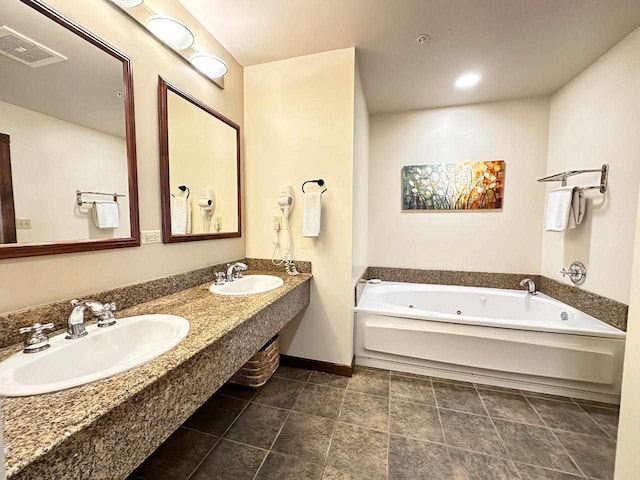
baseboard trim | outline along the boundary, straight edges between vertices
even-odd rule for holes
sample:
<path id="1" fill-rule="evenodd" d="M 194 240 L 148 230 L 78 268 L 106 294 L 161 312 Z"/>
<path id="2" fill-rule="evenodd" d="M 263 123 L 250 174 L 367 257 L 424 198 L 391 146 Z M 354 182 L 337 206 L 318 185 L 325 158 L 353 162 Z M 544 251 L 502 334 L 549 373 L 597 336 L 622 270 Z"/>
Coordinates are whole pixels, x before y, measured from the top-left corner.
<path id="1" fill-rule="evenodd" d="M 284 365 L 327 373 L 350 377 L 353 375 L 355 357 L 351 365 L 345 365 L 322 361 L 297 357 L 281 354 L 280 357 L 280 363 Z"/>

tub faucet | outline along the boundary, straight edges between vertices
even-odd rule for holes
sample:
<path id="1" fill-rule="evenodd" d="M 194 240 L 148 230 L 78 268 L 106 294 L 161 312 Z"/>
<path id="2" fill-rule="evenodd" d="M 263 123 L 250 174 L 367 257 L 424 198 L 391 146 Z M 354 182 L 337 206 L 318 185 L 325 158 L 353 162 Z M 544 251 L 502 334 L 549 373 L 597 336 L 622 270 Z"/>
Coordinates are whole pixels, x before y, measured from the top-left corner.
<path id="1" fill-rule="evenodd" d="M 87 334 L 85 323 L 84 312 L 88 308 L 95 317 L 98 318 L 97 327 L 107 327 L 115 324 L 116 320 L 113 313 L 116 309 L 115 303 L 107 303 L 103 304 L 94 300 L 80 300 L 74 299 L 70 304 L 74 307 L 68 319 L 67 326 L 67 332 L 66 339 L 77 339 L 83 337 Z"/>
<path id="2" fill-rule="evenodd" d="M 235 263 L 227 265 L 227 271 L 226 276 L 227 282 L 231 282 L 238 278 L 242 278 L 242 272 L 247 270 L 248 266 L 244 263 L 240 262 Z"/>
<path id="3" fill-rule="evenodd" d="M 521 288 L 522 287 L 526 287 L 528 291 L 528 294 L 532 295 L 536 295 L 537 293 L 535 282 L 532 279 L 528 278 L 524 278 L 520 283 Z"/>

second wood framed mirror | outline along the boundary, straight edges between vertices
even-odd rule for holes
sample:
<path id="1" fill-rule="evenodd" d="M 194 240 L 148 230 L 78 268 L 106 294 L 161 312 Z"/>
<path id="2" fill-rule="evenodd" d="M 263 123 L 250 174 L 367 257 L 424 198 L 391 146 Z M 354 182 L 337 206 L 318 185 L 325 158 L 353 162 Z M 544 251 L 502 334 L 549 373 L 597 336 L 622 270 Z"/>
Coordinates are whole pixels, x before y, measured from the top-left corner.
<path id="1" fill-rule="evenodd" d="M 160 166 L 163 242 L 167 243 L 241 237 L 240 126 L 178 87 L 159 77 L 158 95 L 159 105 Z"/>

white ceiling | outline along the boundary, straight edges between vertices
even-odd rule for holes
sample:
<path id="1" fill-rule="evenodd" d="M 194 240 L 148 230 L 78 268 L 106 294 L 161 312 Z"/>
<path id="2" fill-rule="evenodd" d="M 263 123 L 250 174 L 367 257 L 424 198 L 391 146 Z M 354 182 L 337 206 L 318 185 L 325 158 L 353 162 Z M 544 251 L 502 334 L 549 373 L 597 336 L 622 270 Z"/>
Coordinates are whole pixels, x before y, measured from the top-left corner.
<path id="1" fill-rule="evenodd" d="M 0 54 L 0 101 L 10 103 L 73 123 L 124 138 L 125 131 L 124 100 L 116 97 L 114 92 L 123 90 L 123 68 L 121 62 L 18 0 L 0 0 L 0 25 L 5 25 L 67 57 L 67 61 L 35 68 L 20 63 Z"/>
<path id="2" fill-rule="evenodd" d="M 445 106 L 548 94 L 556 91 L 640 24 L 640 0 L 179 0 L 228 50 L 244 66 L 353 46 L 357 47 L 359 65 L 370 112 L 376 113 Z M 481 72 L 484 81 L 474 89 L 463 92 L 452 87 L 456 77 L 469 70 Z M 416 36 L 427 32 L 432 39 L 424 46 L 417 45 Z"/>

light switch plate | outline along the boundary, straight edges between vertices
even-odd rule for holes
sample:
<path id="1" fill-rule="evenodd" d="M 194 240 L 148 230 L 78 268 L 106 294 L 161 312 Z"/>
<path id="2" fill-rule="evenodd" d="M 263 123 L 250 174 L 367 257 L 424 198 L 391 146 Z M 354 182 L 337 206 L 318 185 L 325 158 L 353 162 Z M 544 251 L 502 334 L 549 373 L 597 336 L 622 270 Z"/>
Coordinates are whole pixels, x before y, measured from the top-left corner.
<path id="1" fill-rule="evenodd" d="M 144 244 L 159 243 L 161 242 L 161 233 L 158 229 L 153 231 L 142 231 L 142 243 Z"/>

